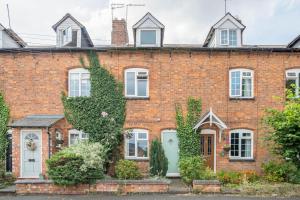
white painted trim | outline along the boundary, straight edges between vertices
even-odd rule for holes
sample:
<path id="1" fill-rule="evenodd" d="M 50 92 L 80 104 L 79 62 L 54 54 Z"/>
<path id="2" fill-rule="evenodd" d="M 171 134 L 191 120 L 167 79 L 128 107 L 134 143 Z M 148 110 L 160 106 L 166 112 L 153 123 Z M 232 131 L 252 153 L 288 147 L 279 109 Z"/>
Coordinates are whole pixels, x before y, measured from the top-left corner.
<path id="1" fill-rule="evenodd" d="M 161 132 L 161 140 L 162 144 L 164 140 L 164 133 L 173 133 L 177 134 L 177 131 L 174 129 L 166 129 L 162 131 Z M 180 177 L 179 168 L 179 164 L 178 166 L 178 173 L 167 173 L 166 176 L 169 177 Z M 177 153 L 179 157 L 179 148 L 178 146 L 178 150 Z"/>
<path id="2" fill-rule="evenodd" d="M 216 157 L 217 154 L 216 149 L 216 135 L 217 135 L 215 130 L 211 129 L 202 129 L 200 133 L 201 134 L 210 134 L 214 135 L 214 172 L 216 173 L 217 160 Z"/>
<path id="3" fill-rule="evenodd" d="M 139 28 L 139 26 L 140 26 L 144 23 L 149 19 L 150 20 L 159 28 L 164 28 L 164 25 L 160 22 L 153 16 L 152 15 L 152 14 L 148 12 L 148 13 L 135 24 L 133 25 L 133 29 Z"/>
<path id="4" fill-rule="evenodd" d="M 149 78 L 150 80 L 149 75 L 149 71 L 148 69 L 140 68 L 129 68 L 124 71 L 124 75 L 125 95 L 127 97 L 146 98 L 149 97 L 149 87 L 150 83 Z M 146 72 L 148 77 L 147 79 L 146 96 L 138 96 L 137 93 L 138 88 L 137 87 L 137 73 L 139 72 Z M 128 95 L 127 92 L 127 72 L 134 72 L 135 74 L 135 94 L 133 95 Z"/>
<path id="5" fill-rule="evenodd" d="M 234 24 L 236 26 L 241 29 L 243 29 L 246 27 L 238 21 L 232 16 L 228 13 L 222 18 L 222 19 L 213 26 L 213 28 L 217 29 L 219 27 L 228 20 Z"/>
<path id="6" fill-rule="evenodd" d="M 132 129 L 131 133 L 134 133 L 135 145 L 135 156 L 127 156 L 127 141 L 128 139 L 125 134 L 124 137 L 124 159 L 131 160 L 148 160 L 149 158 L 149 153 L 150 149 L 149 148 L 149 131 L 145 129 Z M 142 140 L 147 141 L 147 157 L 138 157 L 137 150 L 137 140 Z M 138 139 L 137 136 L 138 134 L 135 133 L 146 133 L 147 138 L 145 139 Z"/>
<path id="7" fill-rule="evenodd" d="M 81 141 L 82 139 L 83 141 L 82 136 L 83 133 L 88 135 L 89 138 L 89 135 L 88 134 L 83 132 L 84 131 L 80 131 L 76 129 L 71 129 L 69 130 L 68 131 L 68 146 L 72 146 L 70 143 L 70 135 L 73 134 L 78 134 L 79 136 L 79 140 Z"/>
<path id="8" fill-rule="evenodd" d="M 43 173 L 42 172 L 43 155 L 43 150 L 42 130 L 40 129 L 22 129 L 20 132 L 20 164 L 20 177 L 18 178 L 39 178 L 39 176 L 35 177 L 29 177 L 23 176 L 23 134 L 26 132 L 33 132 L 38 134 L 40 139 L 40 157 L 41 155 L 40 160 L 40 172 L 39 174 Z"/>
<path id="9" fill-rule="evenodd" d="M 79 96 L 82 96 L 81 91 L 82 73 L 83 74 L 90 74 L 89 70 L 88 69 L 80 68 L 74 68 L 76 69 L 72 69 L 68 71 L 68 97 L 72 97 L 70 92 L 71 84 L 71 74 L 79 74 Z"/>
<path id="10" fill-rule="evenodd" d="M 228 46 L 229 44 L 229 29 L 220 29 L 219 34 L 220 32 L 220 37 L 219 35 L 220 39 L 220 45 L 223 46 Z M 222 31 L 226 31 L 227 35 L 227 43 L 222 43 Z"/>
<path id="11" fill-rule="evenodd" d="M 136 31 L 136 46 L 139 47 L 160 47 L 161 45 L 161 29 L 155 28 L 138 28 Z M 156 40 L 154 44 L 142 44 L 141 41 L 141 32 L 144 31 L 149 31 L 147 30 L 151 31 L 155 31 L 155 38 L 156 36 L 155 40 Z"/>
<path id="12" fill-rule="evenodd" d="M 239 156 L 231 156 L 231 149 L 228 153 L 230 159 L 233 160 L 235 159 L 240 160 L 246 160 L 253 159 L 254 157 L 253 153 L 254 149 L 253 146 L 254 148 L 253 132 L 252 130 L 244 129 L 234 129 L 229 132 L 229 143 L 231 147 L 231 134 L 234 133 L 239 133 Z M 249 139 L 250 137 L 251 141 L 251 157 L 241 157 L 241 138 L 242 140 L 241 134 L 244 133 L 250 133 L 251 136 L 249 137 L 244 137 L 242 138 L 247 138 Z"/>
<path id="13" fill-rule="evenodd" d="M 299 87 L 300 83 L 299 78 L 300 69 L 288 69 L 290 70 L 286 70 L 286 77 L 285 75 L 286 80 L 284 81 L 291 80 L 295 80 L 296 84 L 295 89 L 295 96 L 298 97 L 299 97 Z M 294 77 L 288 76 L 288 73 L 296 73 L 296 76 Z"/>
<path id="14" fill-rule="evenodd" d="M 217 125 L 220 129 L 227 129 L 227 127 L 225 123 L 218 117 L 213 112 L 211 107 L 210 110 L 204 117 L 203 117 L 201 121 L 200 121 L 195 125 L 193 129 L 197 129 L 202 125 L 208 123 L 210 123 L 211 126 L 213 123 Z M 215 117 L 218 122 L 212 122 L 212 118 Z M 209 122 L 204 122 L 209 116 L 210 120 Z"/>
<path id="15" fill-rule="evenodd" d="M 254 96 L 254 71 L 250 69 L 242 68 L 236 68 L 238 69 L 233 69 L 229 70 L 229 96 L 233 98 L 242 98 L 240 99 L 247 98 L 253 98 Z M 242 80 L 243 76 L 242 73 L 244 72 L 250 72 L 251 74 L 251 96 L 247 97 L 243 97 L 242 94 Z M 231 73 L 233 72 L 237 72 L 238 70 L 240 73 L 240 94 L 238 95 L 232 95 L 231 92 L 231 87 L 232 77 Z"/>

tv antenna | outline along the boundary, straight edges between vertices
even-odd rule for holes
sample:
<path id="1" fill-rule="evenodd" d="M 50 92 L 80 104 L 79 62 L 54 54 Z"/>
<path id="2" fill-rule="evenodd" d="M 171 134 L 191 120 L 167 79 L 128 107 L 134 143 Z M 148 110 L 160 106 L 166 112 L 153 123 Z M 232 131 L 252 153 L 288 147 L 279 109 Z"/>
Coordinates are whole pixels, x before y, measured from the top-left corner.
<path id="1" fill-rule="evenodd" d="M 129 4 L 117 3 L 113 3 L 111 4 L 112 16 L 112 20 L 113 18 L 113 11 L 116 9 L 122 8 L 126 7 L 126 16 L 125 20 L 126 18 L 126 22 L 127 24 L 128 15 L 128 11 L 129 9 L 127 8 L 132 7 L 146 6 L 144 5 L 146 4 Z"/>
<path id="2" fill-rule="evenodd" d="M 224 0 L 225 6 L 225 16 L 227 13 L 227 5 L 228 1 L 227 3 L 228 0 Z"/>
<path id="3" fill-rule="evenodd" d="M 9 27 L 11 30 L 11 22 L 10 18 L 9 5 L 7 3 L 6 5 L 8 17 Z"/>

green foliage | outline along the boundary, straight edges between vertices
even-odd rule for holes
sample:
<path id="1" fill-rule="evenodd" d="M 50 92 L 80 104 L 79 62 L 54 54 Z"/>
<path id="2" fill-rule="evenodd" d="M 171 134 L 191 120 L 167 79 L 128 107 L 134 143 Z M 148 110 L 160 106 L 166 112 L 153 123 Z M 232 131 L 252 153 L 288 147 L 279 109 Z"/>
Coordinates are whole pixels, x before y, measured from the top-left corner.
<path id="1" fill-rule="evenodd" d="M 88 55 L 89 65 L 87 68 L 90 72 L 91 88 L 91 93 L 89 97 L 74 97 L 70 98 L 63 94 L 62 96 L 62 100 L 64 107 L 65 116 L 69 123 L 73 125 L 74 128 L 89 133 L 89 141 L 95 142 L 99 142 L 111 151 L 117 148 L 121 140 L 122 131 L 125 119 L 125 106 L 126 102 L 124 97 L 122 84 L 116 81 L 112 74 L 100 64 L 96 53 L 92 52 Z M 80 62 L 84 65 L 83 58 Z"/>
<path id="2" fill-rule="evenodd" d="M 257 171 L 251 170 L 246 170 L 241 172 L 242 176 L 242 179 L 244 183 L 252 183 L 256 182 L 260 180 L 260 176 L 255 172 Z"/>
<path id="3" fill-rule="evenodd" d="M 291 90 L 287 90 L 287 96 L 288 100 L 285 105 L 283 110 L 269 109 L 267 111 L 267 115 L 264 119 L 264 122 L 270 129 L 267 139 L 272 142 L 272 147 L 275 153 L 281 157 L 292 162 L 300 169 L 300 98 L 295 98 L 294 94 Z"/>
<path id="4" fill-rule="evenodd" d="M 270 161 L 266 163 L 264 163 L 262 164 L 262 168 L 264 173 L 264 177 L 267 181 L 272 182 L 285 182 L 296 183 L 300 183 L 300 171 L 294 164 L 290 162 L 274 161 Z"/>
<path id="5" fill-rule="evenodd" d="M 122 179 L 138 179 L 142 177 L 142 176 L 138 167 L 136 163 L 136 162 L 128 160 L 119 160 L 117 163 L 116 168 L 115 166 L 116 174 L 117 178 Z"/>
<path id="6" fill-rule="evenodd" d="M 103 165 L 105 160 L 106 152 L 103 146 L 98 143 L 90 144 L 92 143 L 80 143 L 80 144 L 69 147 L 62 150 L 54 155 L 46 161 L 48 169 L 48 173 L 49 177 L 53 180 L 55 184 L 62 185 L 75 185 L 81 183 L 91 183 L 103 177 Z"/>
<path id="7" fill-rule="evenodd" d="M 166 176 L 166 175 L 168 168 L 168 160 L 165 155 L 164 150 L 161 143 L 157 140 L 153 140 L 151 144 L 150 153 L 150 174 L 153 176 Z"/>
<path id="8" fill-rule="evenodd" d="M 7 136 L 7 126 L 9 118 L 9 110 L 8 106 L 5 104 L 4 97 L 3 97 L 0 92 L 0 153 L 0 177 L 4 177 L 5 173 L 5 167 L 6 151 L 8 143 Z"/>
<path id="9" fill-rule="evenodd" d="M 242 173 L 233 171 L 221 171 L 217 173 L 218 180 L 223 184 L 241 184 L 243 179 L 242 178 Z"/>
<path id="10" fill-rule="evenodd" d="M 213 172 L 207 168 L 205 166 L 203 159 L 199 156 L 190 156 L 192 157 L 181 158 L 179 162 L 180 173 L 181 177 L 186 184 L 191 185 L 194 179 L 195 180 L 206 180 L 215 179 L 215 176 Z"/>
<path id="11" fill-rule="evenodd" d="M 182 109 L 180 105 L 176 105 L 176 116 L 177 130 L 177 134 L 179 141 L 179 158 L 183 158 L 191 156 L 195 156 L 199 155 L 200 145 L 200 140 L 199 133 L 192 129 L 195 125 L 201 114 L 201 105 L 202 107 L 201 99 L 195 99 L 190 97 L 188 100 L 187 107 L 187 115 L 185 118 Z"/>

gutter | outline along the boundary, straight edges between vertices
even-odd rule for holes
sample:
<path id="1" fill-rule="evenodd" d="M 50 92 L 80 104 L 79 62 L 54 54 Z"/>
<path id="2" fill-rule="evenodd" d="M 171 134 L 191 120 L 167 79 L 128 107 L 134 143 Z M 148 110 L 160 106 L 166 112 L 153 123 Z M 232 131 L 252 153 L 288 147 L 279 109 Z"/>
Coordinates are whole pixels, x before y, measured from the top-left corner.
<path id="1" fill-rule="evenodd" d="M 47 130 L 48 138 L 48 160 L 51 156 L 51 132 L 49 131 L 49 127 L 47 127 L 46 130 Z"/>

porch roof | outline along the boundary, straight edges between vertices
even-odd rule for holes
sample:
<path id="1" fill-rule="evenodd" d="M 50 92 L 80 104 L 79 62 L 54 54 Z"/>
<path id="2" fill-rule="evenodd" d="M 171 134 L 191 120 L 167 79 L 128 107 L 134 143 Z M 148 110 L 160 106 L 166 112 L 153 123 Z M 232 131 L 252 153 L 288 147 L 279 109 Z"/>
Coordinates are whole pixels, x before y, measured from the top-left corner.
<path id="1" fill-rule="evenodd" d="M 58 121 L 64 118 L 64 115 L 30 115 L 25 117 L 14 121 L 9 124 L 8 126 L 13 128 L 16 127 L 24 127 L 28 128 L 37 127 L 50 127 L 56 123 Z"/>

